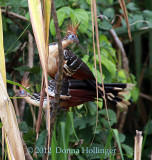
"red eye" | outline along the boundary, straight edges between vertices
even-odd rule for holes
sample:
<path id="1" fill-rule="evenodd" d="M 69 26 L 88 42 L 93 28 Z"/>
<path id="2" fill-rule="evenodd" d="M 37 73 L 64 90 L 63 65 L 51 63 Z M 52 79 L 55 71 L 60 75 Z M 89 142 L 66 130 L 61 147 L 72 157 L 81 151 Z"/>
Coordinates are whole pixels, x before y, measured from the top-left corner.
<path id="1" fill-rule="evenodd" d="M 72 38 L 74 38 L 74 35 L 72 35 Z"/>
<path id="2" fill-rule="evenodd" d="M 20 94 L 24 94 L 24 91 L 22 90 L 19 91 Z"/>

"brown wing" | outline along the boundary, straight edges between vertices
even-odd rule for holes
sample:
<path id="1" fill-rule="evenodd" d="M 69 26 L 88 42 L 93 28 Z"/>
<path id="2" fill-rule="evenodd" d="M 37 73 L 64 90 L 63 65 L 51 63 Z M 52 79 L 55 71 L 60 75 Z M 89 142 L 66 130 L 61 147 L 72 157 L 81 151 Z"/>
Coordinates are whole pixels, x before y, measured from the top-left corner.
<path id="1" fill-rule="evenodd" d="M 79 79 L 81 80 L 86 79 L 95 79 L 93 74 L 92 72 L 86 64 L 79 58 L 70 50 L 69 49 L 65 49 L 64 51 L 64 55 L 65 63 L 63 67 L 64 70 L 64 74 L 69 77 Z"/>

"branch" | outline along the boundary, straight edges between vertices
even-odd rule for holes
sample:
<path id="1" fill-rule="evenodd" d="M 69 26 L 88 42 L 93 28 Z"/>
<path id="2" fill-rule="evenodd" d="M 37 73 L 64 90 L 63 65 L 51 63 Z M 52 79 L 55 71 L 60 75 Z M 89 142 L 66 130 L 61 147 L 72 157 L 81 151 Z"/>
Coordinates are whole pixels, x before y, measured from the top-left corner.
<path id="1" fill-rule="evenodd" d="M 58 71 L 57 74 L 55 78 L 56 81 L 55 96 L 54 100 L 52 104 L 52 115 L 54 115 L 50 117 L 50 143 L 51 145 L 53 133 L 54 129 L 54 125 L 56 120 L 56 116 L 59 108 L 60 92 L 62 86 L 63 70 L 63 59 L 64 61 L 63 53 L 61 37 L 60 30 L 59 28 L 57 16 L 55 6 L 55 2 L 56 1 L 52 0 L 52 15 L 54 22 L 56 33 L 56 35 L 58 43 L 58 65 L 59 63 L 58 67 Z M 47 159 L 48 158 L 48 154 L 46 152 L 43 156 L 43 159 Z M 46 147 L 49 142 L 48 141 L 48 139 L 49 139 L 47 135 L 46 141 L 46 145 L 45 143 Z"/>
<path id="2" fill-rule="evenodd" d="M 59 27 L 58 22 L 55 6 L 55 4 L 54 0 L 52 0 L 52 14 L 54 21 L 54 23 L 56 31 L 56 35 L 58 43 L 58 65 L 59 63 L 58 67 L 58 71 L 56 77 L 55 76 L 56 82 L 56 92 L 53 105 L 52 108 L 52 114 L 55 116 L 50 118 L 52 118 L 51 121 L 51 128 L 52 126 L 51 131 L 52 129 L 51 133 L 53 133 L 54 124 L 56 116 L 59 106 L 60 95 L 60 91 L 62 86 L 63 70 L 63 61 L 64 59 L 62 45 L 61 36 Z"/>
<path id="3" fill-rule="evenodd" d="M 15 13 L 11 12 L 7 12 L 6 10 L 2 9 L 1 8 L 1 13 L 2 13 L 7 16 L 10 17 L 14 17 L 28 22 L 30 21 L 25 17 Z"/>
<path id="4" fill-rule="evenodd" d="M 128 76 L 129 71 L 129 67 L 128 66 L 129 62 L 127 57 L 126 54 L 125 50 L 122 43 L 116 33 L 114 29 L 110 29 L 109 31 L 113 38 L 118 48 L 120 49 L 122 58 L 122 67 L 126 72 Z M 98 17 L 101 19 L 99 20 L 103 20 L 103 15 L 100 14 Z"/>
<path id="5" fill-rule="evenodd" d="M 145 93 L 140 93 L 140 97 L 147 99 L 147 100 L 152 101 L 152 96 L 144 94 Z"/>

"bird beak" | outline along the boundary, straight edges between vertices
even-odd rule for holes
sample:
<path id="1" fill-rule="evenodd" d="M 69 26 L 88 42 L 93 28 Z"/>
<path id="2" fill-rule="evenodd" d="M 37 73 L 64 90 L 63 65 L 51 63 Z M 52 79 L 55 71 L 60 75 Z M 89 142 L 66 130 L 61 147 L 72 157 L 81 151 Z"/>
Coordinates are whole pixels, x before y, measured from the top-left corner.
<path id="1" fill-rule="evenodd" d="M 79 43 L 79 39 L 76 37 L 74 40 L 74 42 L 78 44 Z"/>

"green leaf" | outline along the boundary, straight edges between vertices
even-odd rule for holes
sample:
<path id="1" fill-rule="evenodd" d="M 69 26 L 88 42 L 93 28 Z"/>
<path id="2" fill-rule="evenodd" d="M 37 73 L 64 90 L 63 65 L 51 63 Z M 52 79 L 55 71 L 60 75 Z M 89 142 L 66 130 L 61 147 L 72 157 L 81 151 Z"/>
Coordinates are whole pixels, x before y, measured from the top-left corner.
<path id="1" fill-rule="evenodd" d="M 113 133 L 114 133 L 115 139 L 118 145 L 121 156 L 122 160 L 124 160 L 122 149 L 119 137 L 119 133 L 117 129 L 112 129 Z"/>
<path id="2" fill-rule="evenodd" d="M 79 140 L 75 131 L 74 124 L 73 111 L 71 114 L 71 111 L 68 115 L 70 119 L 72 127 L 72 129 L 77 141 L 79 141 Z"/>
<path id="3" fill-rule="evenodd" d="M 89 112 L 91 115 L 92 116 L 96 115 L 97 111 L 97 107 L 96 103 L 92 102 L 89 102 L 86 104 L 89 110 Z"/>
<path id="4" fill-rule="evenodd" d="M 126 136 L 124 134 L 120 133 L 119 135 L 120 143 L 124 142 L 126 138 Z"/>
<path id="5" fill-rule="evenodd" d="M 138 100 L 140 91 L 139 92 L 139 88 L 135 87 L 130 91 L 131 93 L 131 97 L 132 97 L 134 102 L 136 102 Z"/>
<path id="6" fill-rule="evenodd" d="M 29 10 L 25 15 L 25 17 L 28 18 L 26 19 L 30 21 L 30 17 Z"/>
<path id="7" fill-rule="evenodd" d="M 150 17 L 151 19 L 152 15 L 152 11 L 148 10 L 144 10 L 143 13 L 144 16 L 146 17 Z"/>
<path id="8" fill-rule="evenodd" d="M 1 122 L 0 124 L 0 128 L 2 128 L 3 124 Z"/>
<path id="9" fill-rule="evenodd" d="M 21 0 L 20 3 L 20 7 L 28 7 L 28 4 L 27 0 Z"/>
<path id="10" fill-rule="evenodd" d="M 138 11 L 140 9 L 136 7 L 135 3 L 131 2 L 127 4 L 126 7 L 128 9 L 132 11 Z"/>
<path id="11" fill-rule="evenodd" d="M 101 62 L 107 69 L 111 74 L 113 76 L 115 76 L 116 72 L 117 68 L 116 70 L 116 65 L 111 61 L 102 55 L 101 56 Z"/>
<path id="12" fill-rule="evenodd" d="M 79 30 L 83 33 L 87 32 L 88 26 L 88 22 L 89 18 L 87 12 L 85 10 L 81 9 L 75 9 L 77 10 L 73 10 L 70 14 L 70 18 L 71 17 L 73 23 L 76 22 L 80 23 Z"/>
<path id="13" fill-rule="evenodd" d="M 108 112 L 110 124 L 111 126 L 118 121 L 117 120 L 116 114 L 113 110 L 109 109 L 108 108 Z M 105 126 L 108 128 L 109 128 L 109 124 L 106 117 L 106 121 L 103 117 L 103 116 L 107 117 L 107 114 L 106 109 L 103 109 L 98 112 L 98 113 L 102 115 L 101 121 L 104 125 Z"/>
<path id="14" fill-rule="evenodd" d="M 99 83 L 102 83 L 101 74 L 99 70 L 96 70 L 97 74 L 97 79 Z M 95 68 L 93 67 L 91 68 L 90 68 L 94 75 L 95 77 Z M 102 76 L 104 81 L 105 77 L 104 74 Z"/>
<path id="15" fill-rule="evenodd" d="M 149 120 L 145 127 L 144 132 L 148 135 L 152 135 L 152 119 L 150 122 Z"/>
<path id="16" fill-rule="evenodd" d="M 58 147 L 60 147 L 62 149 L 68 149 L 66 147 L 65 132 L 65 122 L 60 122 L 59 125 L 60 130 L 59 135 Z M 62 151 L 59 155 L 58 153 L 58 159 L 67 160 L 67 153 L 62 153 Z"/>
<path id="17" fill-rule="evenodd" d="M 19 47 L 20 43 L 18 39 L 18 36 L 14 33 L 8 32 L 4 32 L 4 49 L 5 51 L 9 50 L 9 52 L 16 51 Z M 14 44 L 13 45 L 13 46 L 10 45 Z M 17 43 L 14 43 L 15 42 Z"/>
<path id="18" fill-rule="evenodd" d="M 40 72 L 40 66 L 35 66 L 31 68 L 30 67 L 29 72 L 31 72 L 37 74 Z"/>
<path id="19" fill-rule="evenodd" d="M 106 21 L 108 20 L 104 18 L 102 22 L 103 23 L 99 23 L 99 28 L 103 29 L 104 30 L 108 30 L 108 32 L 111 28 L 112 30 L 112 26 L 109 21 Z"/>
<path id="20" fill-rule="evenodd" d="M 84 55 L 82 59 L 82 62 L 83 60 L 86 64 L 87 63 L 89 59 L 89 55 Z"/>
<path id="21" fill-rule="evenodd" d="M 86 1 L 90 6 L 91 4 L 91 0 L 86 0 Z"/>
<path id="22" fill-rule="evenodd" d="M 118 73 L 118 77 L 119 81 L 121 81 L 123 83 L 127 83 L 127 78 L 124 70 L 119 70 Z"/>
<path id="23" fill-rule="evenodd" d="M 114 8 L 108 8 L 104 10 L 103 15 L 112 19 L 112 17 L 113 19 L 115 15 L 115 11 Z"/>
<path id="24" fill-rule="evenodd" d="M 102 109 L 103 105 L 103 99 L 99 98 L 98 101 L 98 105 L 99 109 Z M 97 105 L 97 101 L 95 101 L 96 106 Z"/>
<path id="25" fill-rule="evenodd" d="M 71 124 L 71 118 L 69 117 L 73 116 L 73 112 L 69 112 L 68 111 L 66 120 L 65 133 L 65 144 L 67 149 L 69 145 L 70 134 Z"/>
<path id="26" fill-rule="evenodd" d="M 44 147 L 47 134 L 47 132 L 48 131 L 44 130 L 39 134 L 39 137 L 36 142 L 36 147 L 40 148 L 43 147 Z"/>
<path id="27" fill-rule="evenodd" d="M 124 149 L 127 154 L 127 156 L 128 158 L 132 158 L 133 156 L 133 148 L 128 145 L 124 144 L 121 144 L 122 148 Z"/>
<path id="28" fill-rule="evenodd" d="M 51 20 L 50 25 L 50 31 L 53 36 L 55 36 L 56 33 L 54 24 L 54 20 Z"/>
<path id="29" fill-rule="evenodd" d="M 52 140 L 51 149 L 51 159 L 53 160 L 57 160 L 56 148 L 57 146 L 56 133 L 56 125 L 55 128 L 53 132 Z"/>
<path id="30" fill-rule="evenodd" d="M 63 23 L 65 19 L 66 17 L 67 19 L 70 15 L 70 14 L 73 10 L 69 7 L 63 7 L 57 11 L 57 16 L 59 25 L 60 27 Z M 56 32 L 55 31 L 54 20 L 51 20 L 50 25 L 50 30 L 52 35 L 55 36 Z"/>
<path id="31" fill-rule="evenodd" d="M 14 70 L 21 71 L 29 71 L 31 69 L 27 66 L 22 66 L 14 68 Z"/>
<path id="32" fill-rule="evenodd" d="M 104 150 L 108 148 L 108 146 L 112 146 L 111 145 L 112 135 L 112 131 L 110 129 L 108 137 L 106 141 L 106 146 L 105 144 Z M 101 159 L 102 160 L 103 159 L 105 155 L 103 153 Z M 111 147 L 109 147 L 109 148 L 110 148 Z"/>
<path id="33" fill-rule="evenodd" d="M 19 127 L 20 129 L 23 133 L 27 133 L 29 130 L 29 128 L 26 122 L 24 121 L 23 121 L 19 123 Z"/>

